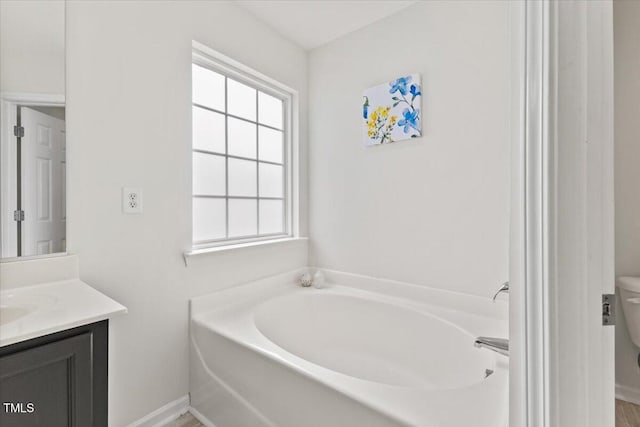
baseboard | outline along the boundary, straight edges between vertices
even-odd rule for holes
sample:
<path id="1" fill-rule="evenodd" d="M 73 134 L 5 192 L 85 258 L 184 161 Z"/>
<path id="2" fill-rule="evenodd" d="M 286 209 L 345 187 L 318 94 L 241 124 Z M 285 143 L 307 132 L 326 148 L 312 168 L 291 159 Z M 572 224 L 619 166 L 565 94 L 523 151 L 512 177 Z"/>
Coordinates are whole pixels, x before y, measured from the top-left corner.
<path id="1" fill-rule="evenodd" d="M 191 407 L 190 406 L 189 411 L 201 424 L 202 424 L 206 427 L 216 427 L 214 424 L 195 409 Z"/>
<path id="2" fill-rule="evenodd" d="M 622 400 L 636 404 L 640 406 L 640 390 L 637 389 L 616 384 L 616 398 Z"/>
<path id="3" fill-rule="evenodd" d="M 148 414 L 142 418 L 128 425 L 128 427 L 158 427 L 163 426 L 178 418 L 183 414 L 189 411 L 190 400 L 188 394 L 182 397 L 165 405 L 158 409 Z"/>

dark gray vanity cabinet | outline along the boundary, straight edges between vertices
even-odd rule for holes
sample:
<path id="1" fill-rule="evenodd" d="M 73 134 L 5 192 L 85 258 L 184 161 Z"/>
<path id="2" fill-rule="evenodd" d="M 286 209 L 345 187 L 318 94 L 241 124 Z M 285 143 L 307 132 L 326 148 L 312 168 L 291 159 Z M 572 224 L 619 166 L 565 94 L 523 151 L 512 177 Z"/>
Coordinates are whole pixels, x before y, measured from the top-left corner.
<path id="1" fill-rule="evenodd" d="M 108 320 L 99 322 L 40 337 L 0 348 L 0 427 L 107 427 Z"/>

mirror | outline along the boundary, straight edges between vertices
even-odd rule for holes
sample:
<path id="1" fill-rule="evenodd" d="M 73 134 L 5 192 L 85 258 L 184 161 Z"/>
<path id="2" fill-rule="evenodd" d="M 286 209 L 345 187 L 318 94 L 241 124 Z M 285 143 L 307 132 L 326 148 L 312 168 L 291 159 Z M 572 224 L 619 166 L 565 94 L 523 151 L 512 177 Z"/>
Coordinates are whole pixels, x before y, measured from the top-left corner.
<path id="1" fill-rule="evenodd" d="M 1 0 L 0 5 L 0 206 L 0 258 L 42 255 L 66 251 L 66 166 L 65 119 L 65 0 L 41 0 L 37 1 Z"/>

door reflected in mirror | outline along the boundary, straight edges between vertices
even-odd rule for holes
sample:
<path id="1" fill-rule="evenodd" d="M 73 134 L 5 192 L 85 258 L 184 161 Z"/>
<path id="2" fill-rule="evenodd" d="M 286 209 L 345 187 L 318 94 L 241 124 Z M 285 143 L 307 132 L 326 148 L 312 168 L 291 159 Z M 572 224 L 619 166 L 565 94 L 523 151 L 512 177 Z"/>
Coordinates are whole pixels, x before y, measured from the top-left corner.
<path id="1" fill-rule="evenodd" d="M 0 5 L 0 227 L 1 236 L 0 258 L 43 255 L 66 251 L 66 155 L 65 110 L 65 2 L 56 0 L 24 1 L 1 0 Z"/>

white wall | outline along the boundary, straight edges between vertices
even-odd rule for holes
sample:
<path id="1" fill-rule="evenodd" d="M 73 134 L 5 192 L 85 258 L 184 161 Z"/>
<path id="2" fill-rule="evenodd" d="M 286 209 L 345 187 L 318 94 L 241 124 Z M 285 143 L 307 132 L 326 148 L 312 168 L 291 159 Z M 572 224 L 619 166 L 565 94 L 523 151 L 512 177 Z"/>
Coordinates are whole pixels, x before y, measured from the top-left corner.
<path id="1" fill-rule="evenodd" d="M 615 201 L 616 276 L 640 276 L 640 167 L 638 163 L 640 157 L 640 2 L 615 0 L 614 4 L 615 92 Z M 621 312 L 616 329 L 616 380 L 619 385 L 633 389 L 640 400 L 640 370 L 637 363 L 637 357 L 640 350 L 632 344 Z"/>
<path id="2" fill-rule="evenodd" d="M 501 1 L 433 1 L 418 3 L 390 17 L 311 52 L 309 65 L 310 175 L 310 226 L 312 262 L 323 267 L 400 280 L 489 297 L 508 276 L 509 192 L 509 123 L 510 83 L 509 4 Z M 362 93 L 364 89 L 415 72 L 422 74 L 423 100 L 423 138 L 382 146 L 364 147 L 361 135 Z"/>
<path id="3" fill-rule="evenodd" d="M 60 0 L 38 1 L 2 0 L 0 4 L 0 91 L 5 92 L 24 92 L 54 94 L 64 94 L 65 85 L 65 2 Z"/>
<path id="4" fill-rule="evenodd" d="M 301 100 L 302 170 L 306 169 L 304 148 L 306 143 L 307 63 L 306 53 L 234 5 L 226 2 L 183 1 L 179 2 L 72 2 L 67 3 L 67 102 L 68 146 L 69 251 L 80 254 L 80 275 L 83 280 L 126 306 L 130 313 L 112 322 L 110 336 L 110 425 L 121 427 L 188 393 L 188 298 L 247 281 L 306 265 L 307 259 L 306 244 L 294 244 L 277 248 L 257 248 L 193 259 L 189 267 L 185 267 L 181 252 L 190 246 L 191 181 L 190 170 L 190 100 L 191 41 L 195 39 L 300 91 Z M 121 186 L 141 186 L 144 191 L 144 214 L 124 216 L 121 211 Z M 307 225 L 303 220 L 301 226 L 304 234 Z"/>

